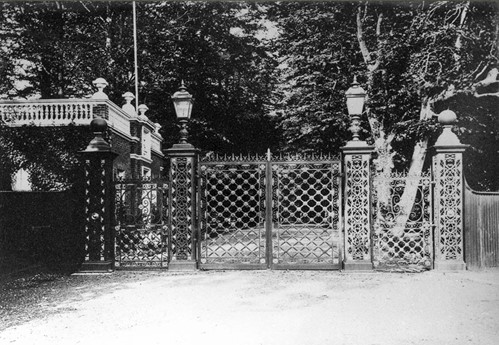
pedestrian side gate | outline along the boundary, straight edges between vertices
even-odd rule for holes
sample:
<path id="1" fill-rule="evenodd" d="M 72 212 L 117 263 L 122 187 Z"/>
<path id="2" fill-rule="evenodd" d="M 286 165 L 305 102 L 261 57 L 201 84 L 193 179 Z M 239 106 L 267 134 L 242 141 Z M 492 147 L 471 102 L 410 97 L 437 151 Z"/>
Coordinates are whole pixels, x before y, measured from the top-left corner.
<path id="1" fill-rule="evenodd" d="M 213 157 L 202 160 L 199 164 L 199 231 L 198 252 L 200 268 L 209 269 L 339 269 L 341 264 L 342 247 L 341 224 L 341 162 L 329 156 L 291 157 L 274 157 L 268 156 Z"/>
<path id="2" fill-rule="evenodd" d="M 116 216 L 115 227 L 115 267 L 124 267 L 159 268 L 168 266 L 170 251 L 170 233 L 168 229 L 168 186 L 167 182 L 147 179 L 141 180 L 126 180 L 118 179 L 115 183 L 115 212 Z"/>
<path id="3" fill-rule="evenodd" d="M 412 176 L 401 173 L 373 176 L 372 183 L 372 213 L 373 225 L 372 232 L 373 262 L 374 268 L 379 270 L 413 272 L 431 269 L 433 261 L 433 232 L 432 181 L 430 172 Z"/>

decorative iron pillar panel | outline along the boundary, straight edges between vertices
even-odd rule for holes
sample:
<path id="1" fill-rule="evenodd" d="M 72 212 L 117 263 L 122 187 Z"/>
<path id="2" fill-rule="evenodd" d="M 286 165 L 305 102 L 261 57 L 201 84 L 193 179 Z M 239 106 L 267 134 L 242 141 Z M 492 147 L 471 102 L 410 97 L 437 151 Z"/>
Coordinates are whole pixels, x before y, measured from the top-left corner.
<path id="1" fill-rule="evenodd" d="M 371 191 L 370 186 L 370 163 L 372 148 L 366 145 L 350 146 L 348 145 L 342 148 L 343 154 L 345 176 L 344 203 L 345 207 L 344 218 L 344 258 L 343 267 L 347 270 L 372 270 L 371 245 L 371 214 L 370 195 Z"/>
<path id="2" fill-rule="evenodd" d="M 170 169 L 169 173 L 170 181 L 169 209 L 170 241 L 170 259 L 169 270 L 189 270 L 197 268 L 197 252 L 196 248 L 197 234 L 197 195 L 196 190 L 197 180 L 198 150 L 189 145 L 184 148 L 181 144 L 177 144 L 172 148 L 166 151 L 170 159 Z"/>
<path id="3" fill-rule="evenodd" d="M 79 151 L 83 155 L 85 170 L 85 258 L 80 270 L 83 271 L 108 271 L 114 269 L 114 233 L 113 222 L 115 218 L 114 213 L 114 200 L 115 196 L 113 180 L 113 160 L 119 155 L 112 151 L 110 145 L 103 137 L 108 128 L 106 120 L 99 118 L 94 118 L 90 124 L 90 128 L 95 136 L 84 151 Z"/>
<path id="4" fill-rule="evenodd" d="M 85 236 L 85 259 L 81 267 L 80 271 L 108 271 L 114 269 L 114 230 L 113 226 L 114 212 L 114 187 L 112 179 L 113 161 L 116 156 L 114 152 L 84 152 L 85 165 Z"/>
<path id="5" fill-rule="evenodd" d="M 457 118 L 456 114 L 451 110 L 444 110 L 438 116 L 438 121 L 444 128 L 434 145 L 433 166 L 433 172 L 435 183 L 434 196 L 435 200 L 434 204 L 435 208 L 434 214 L 436 227 L 435 232 L 435 246 L 434 265 L 435 269 L 450 270 L 462 270 L 466 268 L 464 261 L 463 244 L 464 237 L 463 230 L 463 196 L 464 192 L 463 185 L 463 153 L 468 145 L 461 144 L 456 134 L 452 132 L 452 128 Z"/>
<path id="6" fill-rule="evenodd" d="M 434 146 L 435 152 L 433 159 L 433 175 L 435 180 L 434 197 L 434 205 L 435 209 L 434 213 L 435 221 L 435 257 L 434 265 L 435 269 L 448 270 L 462 270 L 466 268 L 464 261 L 463 244 L 464 239 L 463 228 L 463 196 L 464 192 L 463 185 L 463 153 L 468 145 L 459 145 L 445 146 Z"/>

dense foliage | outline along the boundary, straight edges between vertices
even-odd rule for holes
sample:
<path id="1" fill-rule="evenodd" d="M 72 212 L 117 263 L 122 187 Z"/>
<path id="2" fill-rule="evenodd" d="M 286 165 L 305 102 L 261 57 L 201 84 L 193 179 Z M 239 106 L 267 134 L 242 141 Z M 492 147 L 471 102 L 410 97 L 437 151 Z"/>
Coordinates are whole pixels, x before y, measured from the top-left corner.
<path id="1" fill-rule="evenodd" d="M 413 2 L 407 3 L 359 2 L 137 2 L 139 81 L 139 101 L 149 106 L 148 116 L 161 124 L 166 148 L 177 141 L 178 130 L 170 97 L 183 79 L 195 98 L 189 140 L 204 151 L 238 152 L 291 151 L 319 151 L 337 153 L 350 136 L 344 94 L 356 74 L 368 93 L 362 137 L 377 146 L 378 166 L 397 169 L 422 168 L 426 152 L 440 131 L 434 115 L 449 107 L 458 113 L 457 131 L 463 142 L 471 145 L 467 159 L 467 177 L 474 188 L 499 189 L 496 160 L 482 158 L 497 154 L 499 147 L 498 101 L 497 64 L 498 10 L 494 2 Z M 2 25 L 0 31 L 4 45 L 0 59 L 0 93 L 12 98 L 40 96 L 44 98 L 82 97 L 91 94 L 91 80 L 103 76 L 110 84 L 106 92 L 115 103 L 122 104 L 121 94 L 134 89 L 133 58 L 132 2 L 47 2 L 17 3 L 2 3 Z"/>
<path id="2" fill-rule="evenodd" d="M 90 136 L 88 128 L 70 125 L 66 127 L 46 127 L 26 126 L 14 128 L 0 127 L 0 160 L 2 164 L 0 168 L 0 177 L 4 180 L 0 182 L 2 190 L 9 189 L 11 180 L 7 178 L 8 174 L 20 169 L 29 170 L 32 189 L 41 191 L 52 190 L 64 190 L 72 186 L 82 173 L 78 151 L 84 149 Z"/>

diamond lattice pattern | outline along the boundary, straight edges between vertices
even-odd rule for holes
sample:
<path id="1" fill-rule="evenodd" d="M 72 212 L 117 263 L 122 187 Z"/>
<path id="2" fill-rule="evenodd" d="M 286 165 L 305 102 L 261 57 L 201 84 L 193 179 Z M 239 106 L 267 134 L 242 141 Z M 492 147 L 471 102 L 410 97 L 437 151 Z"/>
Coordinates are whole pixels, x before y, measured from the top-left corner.
<path id="1" fill-rule="evenodd" d="M 338 219 L 334 207 L 338 201 L 338 189 L 335 185 L 335 177 L 329 165 L 295 164 L 278 164 L 273 166 L 273 170 L 276 172 L 277 216 L 278 221 L 273 232 L 273 263 L 294 264 L 321 263 L 333 263 L 338 260 L 339 232 L 334 230 L 333 224 L 334 218 Z"/>
<path id="2" fill-rule="evenodd" d="M 262 204 L 265 198 L 264 193 L 264 177 L 265 167 L 256 165 L 244 165 L 240 166 L 203 166 L 204 180 L 204 192 L 201 197 L 204 210 L 203 229 L 201 248 L 201 263 L 260 263 L 265 262 L 265 234 L 262 213 Z"/>

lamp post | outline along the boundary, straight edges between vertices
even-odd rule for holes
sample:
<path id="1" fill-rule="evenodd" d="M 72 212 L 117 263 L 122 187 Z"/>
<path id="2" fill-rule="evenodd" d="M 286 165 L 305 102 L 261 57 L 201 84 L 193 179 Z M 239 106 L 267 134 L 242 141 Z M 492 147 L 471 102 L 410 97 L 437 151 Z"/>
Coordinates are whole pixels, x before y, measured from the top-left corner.
<path id="1" fill-rule="evenodd" d="M 196 174 L 198 162 L 199 150 L 187 142 L 188 133 L 187 125 L 191 115 L 193 100 L 192 95 L 188 93 L 182 80 L 180 88 L 171 98 L 173 101 L 177 118 L 181 126 L 179 143 L 175 144 L 165 152 L 170 161 L 169 170 L 170 191 L 169 198 L 169 216 L 170 242 L 169 255 L 170 259 L 169 270 L 194 270 L 197 266 L 197 217 Z"/>
<path id="2" fill-rule="evenodd" d="M 360 85 L 357 81 L 356 75 L 352 84 L 350 88 L 345 92 L 348 112 L 351 119 L 351 127 L 349 128 L 352 133 L 352 140 L 346 145 L 349 146 L 354 145 L 358 146 L 360 144 L 365 145 L 365 143 L 359 140 L 360 120 L 362 114 L 365 101 L 366 92 Z"/>
<path id="3" fill-rule="evenodd" d="M 344 195 L 345 205 L 344 224 L 345 228 L 343 265 L 345 270 L 372 270 L 370 224 L 371 220 L 370 189 L 370 165 L 372 149 L 366 142 L 359 139 L 360 121 L 365 101 L 366 93 L 354 77 L 353 85 L 345 92 L 348 111 L 351 121 L 350 129 L 353 138 L 342 148 L 344 166 L 345 182 Z"/>
<path id="4" fill-rule="evenodd" d="M 180 139 L 179 144 L 185 146 L 192 146 L 187 141 L 188 134 L 187 127 L 188 121 L 190 120 L 191 114 L 192 109 L 193 99 L 192 95 L 187 92 L 186 88 L 183 81 L 182 82 L 179 91 L 175 92 L 172 98 L 174 104 L 176 115 L 181 127 L 180 134 Z"/>

